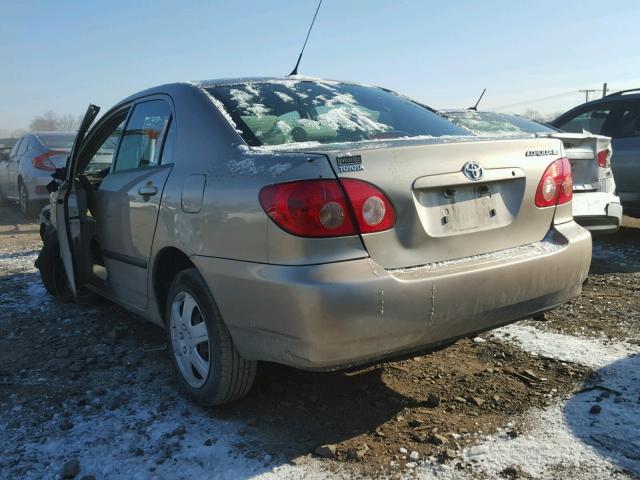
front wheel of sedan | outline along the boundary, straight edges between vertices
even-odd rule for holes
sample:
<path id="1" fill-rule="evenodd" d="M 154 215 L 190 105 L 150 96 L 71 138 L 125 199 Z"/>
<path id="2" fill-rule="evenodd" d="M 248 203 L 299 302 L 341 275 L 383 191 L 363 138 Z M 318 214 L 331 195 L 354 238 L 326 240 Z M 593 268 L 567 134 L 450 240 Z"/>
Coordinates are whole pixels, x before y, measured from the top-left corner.
<path id="1" fill-rule="evenodd" d="M 215 406 L 241 398 L 247 394 L 252 387 L 255 377 L 257 362 L 243 359 L 236 349 L 215 302 L 206 284 L 196 269 L 190 269 L 180 272 L 172 282 L 166 304 L 166 322 L 170 354 L 183 385 L 192 398 L 198 403 L 205 406 Z"/>

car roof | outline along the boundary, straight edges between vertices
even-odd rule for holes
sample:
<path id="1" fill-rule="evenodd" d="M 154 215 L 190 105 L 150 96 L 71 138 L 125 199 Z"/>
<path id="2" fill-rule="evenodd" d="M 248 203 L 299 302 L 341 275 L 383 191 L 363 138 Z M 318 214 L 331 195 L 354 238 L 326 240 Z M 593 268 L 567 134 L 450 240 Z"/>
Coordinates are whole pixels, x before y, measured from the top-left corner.
<path id="1" fill-rule="evenodd" d="M 482 114 L 494 114 L 505 115 L 509 116 L 522 117 L 523 116 L 513 113 L 502 112 L 488 111 L 481 110 L 463 109 L 457 109 L 454 108 L 450 109 L 439 109 L 440 112 L 447 113 L 466 113 L 466 112 Z"/>
<path id="2" fill-rule="evenodd" d="M 586 106 L 597 105 L 601 103 L 622 102 L 632 100 L 640 100 L 640 89 L 630 89 L 614 93 L 608 95 L 602 98 L 583 103 L 571 109 L 572 110 Z M 632 92 L 638 92 L 636 93 L 630 93 Z"/>
<path id="3" fill-rule="evenodd" d="M 290 76 L 254 77 L 248 77 L 228 78 L 204 80 L 193 82 L 198 85 L 206 88 L 224 85 L 231 85 L 245 83 L 267 83 L 272 82 L 277 83 L 284 82 L 299 81 L 321 82 L 342 84 L 363 85 L 355 82 L 329 79 L 298 75 Z"/>
<path id="4" fill-rule="evenodd" d="M 125 98 L 117 103 L 106 112 L 119 108 L 123 105 L 141 98 L 141 97 L 159 94 L 178 94 L 186 89 L 198 88 L 196 89 L 209 88 L 225 85 L 231 85 L 254 82 L 255 83 L 264 83 L 273 82 L 275 83 L 297 81 L 297 82 L 304 81 L 351 85 L 370 86 L 362 83 L 346 81 L 333 80 L 298 75 L 294 76 L 270 77 L 248 77 L 226 78 L 195 81 L 176 82 L 155 86 L 135 93 Z"/>

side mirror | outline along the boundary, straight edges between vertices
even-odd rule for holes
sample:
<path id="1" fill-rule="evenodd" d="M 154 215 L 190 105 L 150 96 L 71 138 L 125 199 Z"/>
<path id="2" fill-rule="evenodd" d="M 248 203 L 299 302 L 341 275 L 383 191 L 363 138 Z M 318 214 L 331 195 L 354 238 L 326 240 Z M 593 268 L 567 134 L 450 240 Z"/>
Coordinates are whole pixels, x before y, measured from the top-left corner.
<path id="1" fill-rule="evenodd" d="M 57 180 L 53 180 L 46 185 L 47 190 L 49 193 L 53 193 L 59 190 L 59 183 Z"/>
<path id="2" fill-rule="evenodd" d="M 58 180 L 63 181 L 66 179 L 66 165 L 65 167 L 57 168 L 53 174 L 51 175 L 54 179 Z"/>

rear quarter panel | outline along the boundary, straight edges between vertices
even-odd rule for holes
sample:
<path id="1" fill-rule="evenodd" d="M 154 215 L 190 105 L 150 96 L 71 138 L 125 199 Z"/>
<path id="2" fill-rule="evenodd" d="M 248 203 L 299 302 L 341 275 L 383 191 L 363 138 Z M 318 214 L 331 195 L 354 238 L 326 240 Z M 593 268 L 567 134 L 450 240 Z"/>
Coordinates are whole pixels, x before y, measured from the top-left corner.
<path id="1" fill-rule="evenodd" d="M 291 152 L 276 153 L 248 148 L 204 92 L 197 88 L 185 86 L 172 94 L 175 106 L 176 128 L 175 164 L 164 190 L 153 249 L 155 253 L 168 246 L 176 247 L 190 256 L 197 255 L 263 263 L 305 264 L 356 258 L 362 258 L 366 253 L 358 236 L 329 239 L 305 239 L 288 234 L 275 225 L 268 217 L 259 203 L 259 191 L 264 186 L 279 182 L 318 178 L 335 178 L 326 156 Z M 183 207 L 182 196 L 192 175 L 203 176 L 205 185 L 201 209 L 195 213 L 187 213 Z"/>

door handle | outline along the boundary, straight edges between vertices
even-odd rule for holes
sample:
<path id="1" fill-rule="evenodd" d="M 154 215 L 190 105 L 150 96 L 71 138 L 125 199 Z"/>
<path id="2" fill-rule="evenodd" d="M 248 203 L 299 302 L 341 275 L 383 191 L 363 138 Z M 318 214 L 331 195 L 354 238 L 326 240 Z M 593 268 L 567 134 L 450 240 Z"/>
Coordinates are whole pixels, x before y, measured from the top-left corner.
<path id="1" fill-rule="evenodd" d="M 139 194 L 146 200 L 151 196 L 155 196 L 158 192 L 158 188 L 152 184 L 150 183 L 149 183 L 144 186 L 141 187 L 138 191 Z"/>

